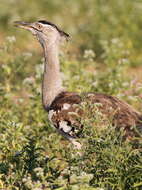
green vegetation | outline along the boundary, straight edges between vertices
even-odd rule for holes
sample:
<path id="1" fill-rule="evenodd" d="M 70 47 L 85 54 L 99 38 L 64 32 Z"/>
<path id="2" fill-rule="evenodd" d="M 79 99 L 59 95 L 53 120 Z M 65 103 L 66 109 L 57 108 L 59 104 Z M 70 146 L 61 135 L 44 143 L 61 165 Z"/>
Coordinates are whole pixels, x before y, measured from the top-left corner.
<path id="1" fill-rule="evenodd" d="M 142 78 L 141 72 L 142 54 L 142 34 L 141 30 L 142 22 L 142 2 L 139 0 L 107 0 L 75 0 L 62 1 L 54 0 L 50 1 L 44 0 L 37 1 L 33 0 L 26 0 L 22 1 L 16 0 L 0 0 L 0 43 L 1 41 L 0 50 L 0 189 L 5 190 L 51 190 L 138 190 L 142 189 L 142 143 L 139 138 L 136 142 L 122 140 L 123 131 L 117 132 L 109 123 L 100 130 L 102 125 L 100 112 L 96 112 L 96 118 L 92 118 L 87 106 L 85 104 L 83 109 L 86 109 L 86 117 L 81 121 L 85 124 L 84 135 L 85 138 L 79 139 L 83 143 L 83 147 L 80 153 L 74 150 L 71 144 L 64 139 L 51 127 L 47 118 L 47 113 L 43 110 L 41 102 L 41 83 L 43 64 L 41 49 L 38 44 L 28 32 L 14 28 L 12 22 L 16 20 L 30 20 L 45 19 L 50 20 L 62 27 L 73 37 L 67 44 L 66 42 L 60 57 L 61 63 L 61 69 L 63 73 L 64 83 L 68 90 L 77 92 L 92 91 L 107 93 L 118 97 L 128 102 L 140 111 L 142 111 L 142 86 L 141 82 Z M 91 127 L 95 122 L 95 127 Z"/>

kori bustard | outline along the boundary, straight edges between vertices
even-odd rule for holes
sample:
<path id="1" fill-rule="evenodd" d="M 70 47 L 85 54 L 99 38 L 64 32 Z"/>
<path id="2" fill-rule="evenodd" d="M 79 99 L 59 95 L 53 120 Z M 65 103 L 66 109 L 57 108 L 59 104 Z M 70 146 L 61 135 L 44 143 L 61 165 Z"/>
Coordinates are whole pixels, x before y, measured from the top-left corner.
<path id="1" fill-rule="evenodd" d="M 77 148 L 81 148 L 81 144 L 76 140 L 79 136 L 80 132 L 83 127 L 81 123 L 78 119 L 79 114 L 81 118 L 85 113 L 76 105 L 81 105 L 82 102 L 89 102 L 92 104 L 96 104 L 98 103 L 102 106 L 99 106 L 100 111 L 104 114 L 109 118 L 111 118 L 112 125 L 117 126 L 115 127 L 119 128 L 123 127 L 126 132 L 126 136 L 133 136 L 135 133 L 131 127 L 134 126 L 142 131 L 142 115 L 137 111 L 131 107 L 131 106 L 115 97 L 103 94 L 94 93 L 84 93 L 83 97 L 77 93 L 71 92 L 67 92 L 63 87 L 61 78 L 59 58 L 59 54 L 60 42 L 62 37 L 68 38 L 70 36 L 59 28 L 59 27 L 52 23 L 44 20 L 39 21 L 30 23 L 28 22 L 16 21 L 15 24 L 18 27 L 31 31 L 33 35 L 37 38 L 41 45 L 43 49 L 44 53 L 45 61 L 42 85 L 42 99 L 43 107 L 48 111 L 49 119 L 60 134 L 61 134 L 74 144 Z M 95 117 L 95 114 L 91 117 Z"/>

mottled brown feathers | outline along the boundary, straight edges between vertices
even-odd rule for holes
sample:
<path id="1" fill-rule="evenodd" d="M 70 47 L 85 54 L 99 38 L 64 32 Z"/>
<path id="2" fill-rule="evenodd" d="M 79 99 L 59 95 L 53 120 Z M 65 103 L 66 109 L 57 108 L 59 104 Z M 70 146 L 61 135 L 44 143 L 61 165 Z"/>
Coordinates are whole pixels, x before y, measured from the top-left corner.
<path id="1" fill-rule="evenodd" d="M 65 103 L 73 105 L 74 104 L 79 104 L 81 102 L 81 98 L 77 93 L 69 92 L 63 92 L 59 94 L 52 103 L 50 107 L 50 109 L 57 110 L 61 110 L 62 107 Z"/>
<path id="2" fill-rule="evenodd" d="M 72 137 L 78 137 L 83 129 L 83 126 L 78 118 L 85 117 L 85 111 L 81 107 L 85 102 L 88 104 L 99 105 L 99 110 L 112 124 L 118 128 L 124 127 L 123 128 L 125 129 L 127 137 L 128 136 L 132 136 L 134 132 L 131 129 L 131 127 L 136 126 L 142 130 L 142 115 L 134 109 L 131 106 L 115 97 L 107 95 L 94 93 L 85 93 L 80 96 L 76 93 L 70 92 L 62 92 L 57 96 L 53 102 L 50 107 L 49 116 L 50 114 L 50 119 L 55 127 L 67 133 Z M 92 116 L 95 117 L 95 110 Z"/>

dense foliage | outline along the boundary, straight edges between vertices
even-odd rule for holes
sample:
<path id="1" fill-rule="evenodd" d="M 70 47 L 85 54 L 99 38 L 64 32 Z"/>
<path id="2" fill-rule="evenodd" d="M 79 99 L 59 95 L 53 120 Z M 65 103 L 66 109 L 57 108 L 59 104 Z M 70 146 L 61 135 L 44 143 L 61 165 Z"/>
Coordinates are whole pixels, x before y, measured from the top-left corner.
<path id="1" fill-rule="evenodd" d="M 140 111 L 142 111 L 142 83 L 141 85 L 142 41 L 141 29 L 142 23 L 142 4 L 140 0 L 130 1 L 132 0 L 87 0 L 74 0 L 62 1 L 54 0 L 50 1 L 44 0 L 37 1 L 33 0 L 27 0 L 23 1 L 17 0 L 0 0 L 0 21 L 1 25 L 0 30 L 0 136 L 0 189 L 7 190 L 40 190 L 44 189 L 70 190 L 139 190 L 142 188 L 142 143 L 140 138 L 135 141 L 123 141 L 122 138 L 124 131 L 116 131 L 109 122 L 106 126 L 102 126 L 101 115 L 92 105 L 83 105 L 82 109 L 86 109 L 86 117 L 82 119 L 84 126 L 84 138 L 79 139 L 84 146 L 80 152 L 74 149 L 72 145 L 59 135 L 51 126 L 47 118 L 47 113 L 43 110 L 41 102 L 41 83 L 43 67 L 43 60 L 40 46 L 33 38 L 30 33 L 14 28 L 12 22 L 16 20 L 30 20 L 45 19 L 50 20 L 62 27 L 72 36 L 70 42 L 65 43 L 60 55 L 61 69 L 63 76 L 64 84 L 69 91 L 73 91 L 82 92 L 86 91 L 101 92 L 114 95 L 128 102 Z M 96 118 L 92 117 L 90 109 L 95 110 Z"/>

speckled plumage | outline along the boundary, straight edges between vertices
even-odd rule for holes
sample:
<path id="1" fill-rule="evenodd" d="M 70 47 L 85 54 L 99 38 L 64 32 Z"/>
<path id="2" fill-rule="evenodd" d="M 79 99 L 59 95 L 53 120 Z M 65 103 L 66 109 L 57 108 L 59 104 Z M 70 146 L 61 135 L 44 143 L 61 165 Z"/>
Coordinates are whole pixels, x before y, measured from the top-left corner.
<path id="1" fill-rule="evenodd" d="M 137 111 L 131 107 L 131 106 L 115 97 L 103 94 L 91 93 L 87 93 L 80 96 L 76 93 L 70 92 L 61 92 L 55 99 L 52 103 L 50 107 L 50 111 L 49 112 L 53 111 L 54 113 L 51 118 L 51 120 L 55 127 L 65 132 L 60 126 L 60 122 L 62 121 L 66 122 L 67 126 L 71 126 L 71 130 L 67 132 L 71 137 L 75 138 L 79 136 L 81 131 L 83 127 L 77 118 L 82 117 L 83 117 L 85 113 L 84 112 L 78 105 L 82 105 L 80 104 L 86 101 L 91 103 L 89 104 L 100 104 L 99 109 L 100 112 L 107 117 L 107 118 L 116 128 L 120 128 L 123 127 L 126 131 L 126 136 L 129 137 L 134 135 L 138 135 L 130 127 L 135 126 L 142 129 L 142 115 Z M 64 109 L 65 105 L 68 105 L 68 109 Z M 95 117 L 95 111 L 93 115 L 92 113 L 92 117 Z"/>

